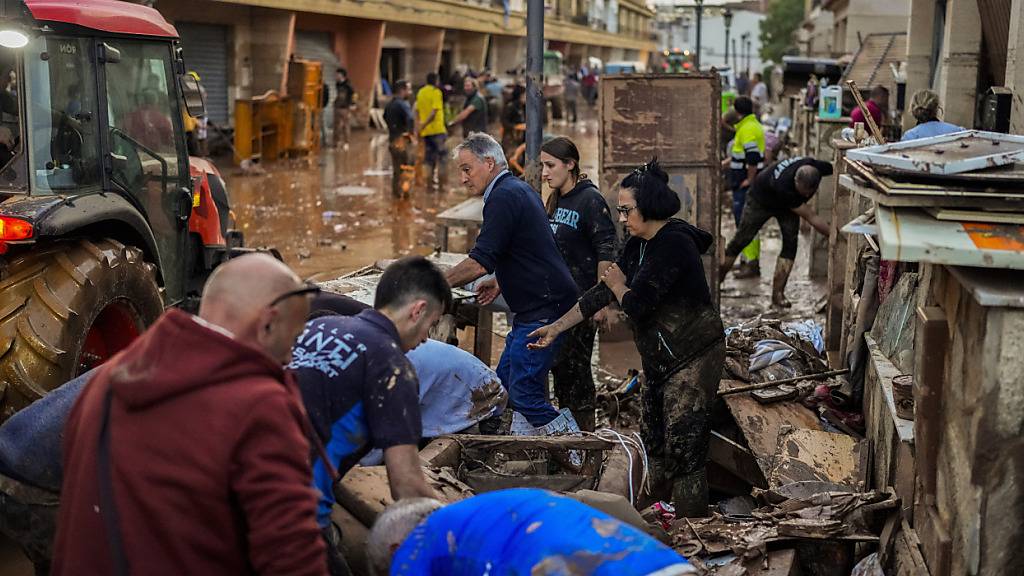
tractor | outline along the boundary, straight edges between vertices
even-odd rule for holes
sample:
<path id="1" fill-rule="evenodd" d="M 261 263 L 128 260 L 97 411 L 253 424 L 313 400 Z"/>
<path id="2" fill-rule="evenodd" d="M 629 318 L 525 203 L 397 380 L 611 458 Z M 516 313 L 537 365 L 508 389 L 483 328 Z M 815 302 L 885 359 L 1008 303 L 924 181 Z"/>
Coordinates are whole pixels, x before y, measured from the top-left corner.
<path id="1" fill-rule="evenodd" d="M 188 156 L 182 113 L 198 118 L 205 110 L 198 79 L 187 73 L 177 32 L 154 8 L 116 0 L 0 0 L 0 191 L 0 421 L 70 379 L 106 361 L 130 343 L 171 305 L 194 310 L 206 278 L 218 264 L 244 251 L 242 235 L 233 230 L 225 181 L 210 161 Z"/>

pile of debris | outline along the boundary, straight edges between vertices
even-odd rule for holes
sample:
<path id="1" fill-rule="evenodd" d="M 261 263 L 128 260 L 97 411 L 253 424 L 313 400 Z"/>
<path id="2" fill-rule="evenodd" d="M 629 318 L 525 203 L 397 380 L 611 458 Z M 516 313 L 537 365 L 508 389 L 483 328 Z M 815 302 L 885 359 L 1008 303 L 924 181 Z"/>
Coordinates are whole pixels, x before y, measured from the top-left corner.
<path id="1" fill-rule="evenodd" d="M 675 523 L 670 531 L 674 548 L 711 574 L 735 576 L 759 574 L 793 574 L 798 566 L 801 574 L 849 574 L 858 543 L 875 543 L 900 502 L 890 493 L 852 491 L 842 486 L 826 482 L 804 481 L 788 484 L 772 490 L 753 490 L 753 496 L 729 501 L 713 517 L 696 520 L 683 519 Z"/>

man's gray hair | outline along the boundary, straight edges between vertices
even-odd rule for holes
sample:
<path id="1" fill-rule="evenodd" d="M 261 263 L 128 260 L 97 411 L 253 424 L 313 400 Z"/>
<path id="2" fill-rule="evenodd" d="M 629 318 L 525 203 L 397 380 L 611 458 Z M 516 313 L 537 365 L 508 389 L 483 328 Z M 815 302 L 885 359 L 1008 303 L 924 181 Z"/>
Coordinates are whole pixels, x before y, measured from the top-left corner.
<path id="1" fill-rule="evenodd" d="M 397 549 L 413 530 L 429 515 L 444 505 L 440 501 L 428 498 L 410 498 L 400 500 L 388 506 L 375 521 L 366 543 L 366 552 L 370 573 L 376 576 L 385 576 L 389 574 L 393 549 Z"/>
<path id="2" fill-rule="evenodd" d="M 454 150 L 453 155 L 457 157 L 460 151 L 465 150 L 472 154 L 481 161 L 487 158 L 491 158 L 497 166 L 503 167 L 507 167 L 508 165 L 504 152 L 499 142 L 488 134 L 481 132 L 471 132 Z"/>

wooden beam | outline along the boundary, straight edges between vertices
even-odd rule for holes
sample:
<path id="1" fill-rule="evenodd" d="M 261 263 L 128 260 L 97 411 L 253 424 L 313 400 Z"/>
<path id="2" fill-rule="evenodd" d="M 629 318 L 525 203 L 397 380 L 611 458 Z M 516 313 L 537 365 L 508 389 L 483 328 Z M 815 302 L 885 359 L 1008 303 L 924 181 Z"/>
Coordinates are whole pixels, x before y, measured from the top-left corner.
<path id="1" fill-rule="evenodd" d="M 458 442 L 451 438 L 436 438 L 420 451 L 419 456 L 424 466 L 439 468 L 444 467 L 456 468 L 458 466 L 461 453 L 461 446 Z"/>
<path id="2" fill-rule="evenodd" d="M 938 452 L 941 434 L 942 391 L 945 377 L 946 354 L 949 337 L 947 317 L 940 307 L 918 307 L 917 314 L 915 376 L 915 418 L 914 422 L 916 467 L 920 481 L 923 496 L 934 496 L 936 492 L 936 473 Z"/>
<path id="3" fill-rule="evenodd" d="M 735 476 L 759 488 L 767 488 L 767 481 L 755 457 L 751 451 L 745 448 L 712 430 L 709 451 L 709 459 L 727 470 Z"/>
<path id="4" fill-rule="evenodd" d="M 465 449 L 480 449 L 503 452 L 529 450 L 608 450 L 616 446 L 615 442 L 594 436 L 505 436 L 467 435 L 450 435 L 441 437 L 455 440 Z"/>

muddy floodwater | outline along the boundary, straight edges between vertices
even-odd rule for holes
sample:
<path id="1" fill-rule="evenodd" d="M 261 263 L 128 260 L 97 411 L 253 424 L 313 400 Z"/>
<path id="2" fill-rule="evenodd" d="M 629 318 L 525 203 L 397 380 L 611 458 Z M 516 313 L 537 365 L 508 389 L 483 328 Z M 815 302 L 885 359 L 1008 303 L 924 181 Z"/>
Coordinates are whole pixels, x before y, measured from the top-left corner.
<path id="1" fill-rule="evenodd" d="M 287 263 L 301 275 L 319 280 L 331 278 L 381 259 L 413 253 L 427 254 L 438 245 L 435 226 L 436 214 L 466 199 L 468 194 L 459 182 L 454 162 L 449 161 L 448 184 L 439 191 L 428 191 L 425 186 L 415 186 L 409 200 L 394 200 L 390 192 L 391 170 L 386 134 L 371 130 L 355 130 L 348 150 L 324 150 L 318 158 L 281 161 L 267 166 L 265 175 L 248 176 L 228 162 L 218 162 L 226 178 L 239 228 L 244 232 L 247 245 L 278 248 Z M 596 175 L 597 161 L 596 121 L 592 117 L 574 126 L 553 126 L 551 132 L 572 138 L 580 148 L 584 172 Z M 466 252 L 465 231 L 452 230 L 449 250 Z M 449 151 L 462 139 L 454 136 L 448 142 Z"/>

